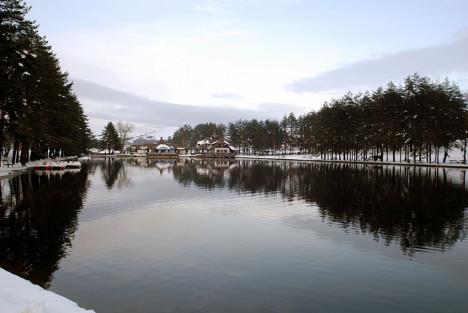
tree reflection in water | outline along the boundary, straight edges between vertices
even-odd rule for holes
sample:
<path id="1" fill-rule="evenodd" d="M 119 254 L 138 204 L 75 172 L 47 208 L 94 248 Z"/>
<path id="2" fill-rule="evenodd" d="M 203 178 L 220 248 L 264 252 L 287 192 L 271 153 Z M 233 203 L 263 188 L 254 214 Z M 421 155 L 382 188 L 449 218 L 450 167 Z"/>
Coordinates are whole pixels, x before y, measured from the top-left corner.
<path id="1" fill-rule="evenodd" d="M 43 287 L 49 287 L 53 272 L 57 269 L 60 259 L 66 255 L 77 227 L 77 217 L 83 205 L 83 201 L 88 187 L 88 172 L 85 164 L 81 171 L 54 173 L 44 173 L 40 174 L 31 172 L 2 181 L 0 216 L 0 267 L 17 274 Z"/>
<path id="2" fill-rule="evenodd" d="M 132 184 L 127 171 L 128 167 L 146 167 L 157 170 L 160 175 L 171 175 L 183 186 L 193 185 L 205 190 L 228 189 L 236 193 L 267 194 L 277 194 L 292 204 L 299 199 L 317 207 L 320 215 L 324 221 L 343 228 L 369 235 L 388 244 L 397 242 L 404 254 L 412 255 L 421 249 L 448 249 L 467 235 L 467 223 L 465 209 L 468 205 L 468 196 L 463 171 L 386 166 L 380 167 L 356 165 L 266 161 L 234 161 L 158 160 L 135 159 L 92 162 L 84 165 L 80 172 L 49 175 L 31 172 L 2 181 L 0 215 L 0 266 L 46 288 L 50 283 L 53 272 L 57 270 L 60 259 L 66 255 L 77 227 L 77 219 L 88 189 L 88 175 L 100 174 L 107 188 L 124 187 Z M 299 219 L 287 221 L 298 227 L 312 227 Z"/>
<path id="3" fill-rule="evenodd" d="M 462 178 L 458 183 L 452 182 L 445 169 L 383 166 L 367 166 L 361 165 L 263 161 L 249 161 L 231 162 L 224 166 L 218 166 L 214 161 L 188 161 L 183 165 L 173 169 L 174 177 L 184 185 L 193 184 L 208 189 L 227 187 L 232 190 L 243 193 L 279 193 L 286 201 L 304 200 L 309 203 L 317 205 L 321 216 L 324 220 L 346 229 L 372 235 L 376 239 L 382 240 L 387 244 L 398 242 L 404 254 L 413 255 L 418 249 L 433 248 L 445 250 L 467 235 L 467 222 L 464 209 L 468 207 L 468 195 L 464 179 L 466 173 L 458 171 Z"/>
<path id="4" fill-rule="evenodd" d="M 116 183 L 118 188 L 132 186 L 132 181 L 128 175 L 125 167 L 125 163 L 131 163 L 131 159 L 125 161 L 121 159 L 106 158 L 106 159 L 96 162 L 90 163 L 92 167 L 98 165 L 100 169 L 102 174 L 102 178 L 107 188 L 111 190 Z"/>
<path id="5" fill-rule="evenodd" d="M 89 164 L 90 171 L 93 168 L 99 167 L 103 181 L 109 190 L 113 189 L 115 186 L 119 188 L 132 186 L 133 183 L 127 171 L 127 167 L 140 167 L 156 169 L 161 175 L 166 172 L 170 172 L 177 162 L 177 159 L 158 159 L 136 158 L 119 159 L 111 158 L 105 158 L 107 159 L 97 160 Z"/>

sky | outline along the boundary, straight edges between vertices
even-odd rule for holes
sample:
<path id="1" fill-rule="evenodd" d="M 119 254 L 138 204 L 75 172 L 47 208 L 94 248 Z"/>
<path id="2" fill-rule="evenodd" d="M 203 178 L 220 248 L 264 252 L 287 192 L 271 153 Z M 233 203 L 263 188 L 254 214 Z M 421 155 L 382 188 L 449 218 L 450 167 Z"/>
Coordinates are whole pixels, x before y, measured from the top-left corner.
<path id="1" fill-rule="evenodd" d="M 380 1 L 246 0 L 165 0 L 99 0 L 28 0 L 32 8 L 28 16 L 38 22 L 40 33 L 46 36 L 74 84 L 74 89 L 89 118 L 92 129 L 97 135 L 108 121 L 125 121 L 135 124 L 135 133 L 151 132 L 159 136 L 169 136 L 178 126 L 203 122 L 227 122 L 245 118 L 279 118 L 289 112 L 300 114 L 319 109 L 325 101 L 349 91 L 358 92 L 384 85 L 389 81 L 401 82 L 404 77 L 415 72 L 437 79 L 449 78 L 468 91 L 468 0 Z"/>

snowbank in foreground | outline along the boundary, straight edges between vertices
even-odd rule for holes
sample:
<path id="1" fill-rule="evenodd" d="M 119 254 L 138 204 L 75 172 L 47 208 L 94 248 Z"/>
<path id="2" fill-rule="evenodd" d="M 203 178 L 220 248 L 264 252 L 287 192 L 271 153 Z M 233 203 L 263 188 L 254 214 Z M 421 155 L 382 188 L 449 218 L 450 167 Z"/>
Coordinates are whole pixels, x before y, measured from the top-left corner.
<path id="1" fill-rule="evenodd" d="M 48 291 L 0 268 L 0 311 L 3 313 L 85 313 L 92 313 L 95 311 L 82 309 L 75 303 L 65 298 L 50 291 Z"/>

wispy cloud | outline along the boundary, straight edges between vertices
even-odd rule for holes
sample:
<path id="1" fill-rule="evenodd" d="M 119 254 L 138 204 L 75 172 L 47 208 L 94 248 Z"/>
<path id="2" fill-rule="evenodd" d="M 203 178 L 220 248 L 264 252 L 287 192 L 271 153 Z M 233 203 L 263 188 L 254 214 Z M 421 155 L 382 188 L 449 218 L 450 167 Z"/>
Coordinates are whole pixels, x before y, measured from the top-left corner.
<path id="1" fill-rule="evenodd" d="M 443 5 L 437 1 L 410 1 L 375 2 L 280 0 L 236 0 L 160 1 L 144 0 L 131 2 L 124 0 L 93 1 L 27 0 L 33 7 L 30 17 L 39 21 L 41 33 L 46 34 L 63 67 L 73 77 L 79 77 L 125 93 L 101 99 L 96 96 L 83 98 L 83 92 L 78 93 L 93 121 L 111 119 L 131 119 L 146 127 L 157 128 L 156 122 L 173 125 L 196 120 L 183 109 L 171 112 L 183 116 L 179 120 L 161 109 L 153 111 L 154 99 L 165 101 L 161 108 L 171 107 L 173 103 L 189 104 L 188 110 L 199 105 L 215 106 L 218 110 L 234 106 L 245 111 L 232 111 L 229 117 L 224 110 L 216 120 L 236 120 L 252 110 L 269 112 L 267 117 L 280 117 L 287 112 L 301 113 L 305 110 L 317 109 L 327 100 L 342 93 L 341 89 L 384 83 L 390 79 L 399 79 L 415 71 L 425 74 L 465 71 L 466 39 L 450 40 L 452 34 L 468 26 L 468 4 L 466 0 L 453 0 L 450 5 Z M 468 82 L 462 82 L 468 75 L 448 73 L 450 79 L 456 79 L 466 91 Z M 207 117 L 216 110 L 209 109 L 198 115 Z M 112 14 L 108 14 L 110 4 L 112 4 Z M 371 56 L 383 56 L 370 61 Z M 408 50 L 399 54 L 388 53 Z M 407 51 L 419 47 L 428 48 Z M 351 64 L 355 60 L 365 60 Z"/>
<path id="2" fill-rule="evenodd" d="M 377 85 L 383 84 L 391 80 L 399 80 L 411 73 L 417 72 L 426 75 L 435 75 L 464 74 L 468 73 L 468 35 L 464 35 L 447 44 L 416 49 L 385 55 L 379 58 L 372 59 L 344 65 L 335 69 L 321 73 L 316 76 L 299 80 L 287 86 L 287 89 L 300 93 L 305 92 L 316 92 L 334 90 L 348 89 L 358 87 L 373 87 Z"/>
<path id="3" fill-rule="evenodd" d="M 242 96 L 234 93 L 215 93 L 212 95 L 214 98 L 218 98 L 234 100 L 245 99 Z"/>
<path id="4" fill-rule="evenodd" d="M 186 124 L 194 124 L 204 122 L 220 122 L 225 123 L 233 121 L 240 118 L 266 118 L 266 113 L 250 110 L 232 108 L 214 107 L 191 106 L 171 103 L 154 100 L 104 86 L 90 81 L 79 79 L 74 79 L 74 89 L 78 97 L 83 104 L 90 119 L 101 122 L 92 124 L 97 125 L 103 124 L 106 121 L 114 121 L 123 120 L 134 123 L 141 127 L 139 131 L 146 131 L 158 128 L 174 128 Z M 97 133 L 101 129 L 95 129 Z"/>

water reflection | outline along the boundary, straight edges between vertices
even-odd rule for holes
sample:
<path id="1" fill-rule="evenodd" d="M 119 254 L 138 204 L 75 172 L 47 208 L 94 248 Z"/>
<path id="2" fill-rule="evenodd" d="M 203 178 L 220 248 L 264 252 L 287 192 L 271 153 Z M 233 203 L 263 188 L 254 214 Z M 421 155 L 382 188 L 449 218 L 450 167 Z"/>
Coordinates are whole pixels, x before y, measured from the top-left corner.
<path id="1" fill-rule="evenodd" d="M 99 166 L 102 176 L 102 178 L 106 185 L 107 189 L 111 190 L 116 183 L 118 188 L 131 186 L 132 183 L 130 178 L 128 177 L 124 161 L 120 159 L 114 159 L 108 158 L 97 162 L 90 163 L 90 166 L 93 167 Z"/>
<path id="2" fill-rule="evenodd" d="M 468 195 L 465 185 L 465 172 L 455 171 L 462 177 L 455 177 L 443 169 L 431 168 L 427 169 L 406 167 L 379 167 L 359 165 L 253 161 L 227 162 L 223 164 L 207 161 L 186 161 L 183 166 L 173 167 L 173 175 L 183 185 L 194 184 L 199 187 L 209 189 L 226 187 L 240 193 L 262 193 L 269 194 L 280 193 L 286 201 L 302 200 L 317 205 L 323 220 L 349 230 L 372 235 L 375 239 L 382 240 L 386 243 L 398 242 L 404 254 L 412 255 L 419 249 L 429 248 L 446 249 L 467 236 L 467 222 L 464 209 L 468 207 Z M 301 218 L 287 221 L 297 227 L 307 228 L 309 224 Z"/>
<path id="3" fill-rule="evenodd" d="M 216 188 L 222 188 L 228 185 L 229 172 L 238 165 L 235 160 L 181 160 L 171 169 L 176 180 L 186 186 L 190 185 L 193 183 L 199 187 L 210 190 Z"/>
<path id="4" fill-rule="evenodd" d="M 162 175 L 167 172 L 169 173 L 172 171 L 173 167 L 177 165 L 178 160 L 176 159 L 149 159 L 147 160 L 146 161 L 146 167 L 149 168 L 154 169 L 158 171 L 160 175 Z"/>
<path id="5" fill-rule="evenodd" d="M 83 201 L 88 188 L 88 170 L 86 166 L 80 171 L 68 171 L 55 174 L 31 172 L 2 181 L 0 213 L 0 267 L 17 274 L 41 286 L 48 287 L 51 281 L 52 275 L 57 268 L 60 259 L 66 255 L 77 226 L 77 217 L 83 205 Z"/>
<path id="6" fill-rule="evenodd" d="M 149 160 L 143 158 L 124 160 L 104 160 L 85 164 L 81 171 L 52 175 L 33 172 L 2 181 L 0 211 L 0 266 L 24 277 L 39 285 L 48 286 L 61 258 L 66 255 L 77 226 L 77 218 L 88 190 L 88 177 L 104 183 L 104 190 L 94 187 L 97 210 L 88 210 L 90 215 L 103 212 L 124 210 L 139 201 L 151 203 L 152 199 L 189 197 L 189 186 L 198 187 L 190 189 L 190 194 L 198 193 L 203 200 L 203 193 L 220 189 L 236 194 L 280 195 L 285 201 L 294 205 L 296 201 L 303 201 L 315 207 L 323 221 L 346 230 L 368 235 L 387 244 L 397 243 L 404 254 L 411 255 L 423 249 L 448 249 L 467 236 L 467 223 L 466 210 L 468 206 L 468 198 L 464 171 L 385 166 L 379 167 L 339 164 L 315 164 L 296 162 L 250 161 L 223 160 L 219 161 L 175 160 Z M 288 215 L 286 222 L 294 227 L 313 230 L 315 224 L 303 216 Z M 101 202 L 115 188 L 125 188 L 135 185 L 134 191 L 126 193 L 113 193 L 115 202 Z M 178 189 L 162 180 L 154 179 L 159 176 L 172 177 L 185 191 Z M 136 185 L 144 177 L 145 185 Z"/>
<path id="7" fill-rule="evenodd" d="M 94 168 L 99 167 L 102 175 L 102 179 L 109 190 L 115 187 L 115 186 L 119 188 L 132 186 L 133 184 L 132 180 L 127 170 L 127 167 L 142 167 L 150 169 L 156 169 L 161 175 L 166 172 L 170 172 L 171 170 L 177 163 L 177 159 L 155 159 L 139 158 L 117 159 L 109 158 L 89 163 L 89 168 Z"/>

